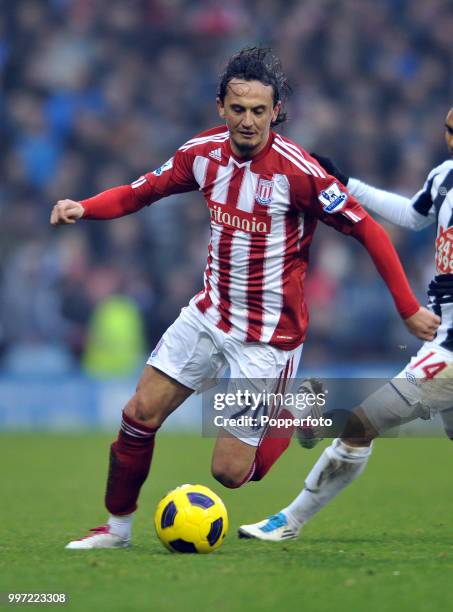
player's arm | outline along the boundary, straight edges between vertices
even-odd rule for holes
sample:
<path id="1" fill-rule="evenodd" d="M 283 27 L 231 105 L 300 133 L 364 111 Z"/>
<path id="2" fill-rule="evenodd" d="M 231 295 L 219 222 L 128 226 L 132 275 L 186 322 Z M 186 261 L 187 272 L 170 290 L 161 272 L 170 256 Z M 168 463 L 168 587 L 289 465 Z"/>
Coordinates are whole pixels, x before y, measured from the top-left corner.
<path id="1" fill-rule="evenodd" d="M 50 220 L 51 225 L 74 224 L 78 220 L 82 218 L 91 219 L 111 219 L 116 218 L 130 214 L 142 208 L 145 204 L 140 201 L 134 194 L 133 189 L 130 185 L 124 185 L 109 189 L 93 197 L 79 202 L 69 199 L 59 200 L 52 210 Z"/>
<path id="2" fill-rule="evenodd" d="M 357 239 L 367 250 L 373 260 L 374 264 L 387 286 L 394 300 L 397 310 L 411 333 L 422 340 L 433 340 L 441 319 L 419 304 L 412 291 L 397 253 L 385 229 L 369 216 L 367 216 L 353 225 L 350 235 Z"/>
<path id="3" fill-rule="evenodd" d="M 335 177 L 348 188 L 349 192 L 367 209 L 378 214 L 391 223 L 414 230 L 421 230 L 433 223 L 435 218 L 432 212 L 431 190 L 433 177 L 429 176 L 423 188 L 412 199 L 371 186 L 358 179 L 347 176 L 328 158 L 315 154 L 311 154 L 328 173 Z"/>
<path id="4" fill-rule="evenodd" d="M 190 156 L 178 150 L 176 155 L 155 171 L 146 174 L 135 181 L 130 185 L 124 185 L 112 188 L 79 202 L 68 199 L 58 201 L 52 210 L 50 219 L 51 225 L 72 224 L 79 219 L 112 219 L 131 214 L 152 203 L 168 195 L 195 190 L 198 186 L 193 175 Z"/>

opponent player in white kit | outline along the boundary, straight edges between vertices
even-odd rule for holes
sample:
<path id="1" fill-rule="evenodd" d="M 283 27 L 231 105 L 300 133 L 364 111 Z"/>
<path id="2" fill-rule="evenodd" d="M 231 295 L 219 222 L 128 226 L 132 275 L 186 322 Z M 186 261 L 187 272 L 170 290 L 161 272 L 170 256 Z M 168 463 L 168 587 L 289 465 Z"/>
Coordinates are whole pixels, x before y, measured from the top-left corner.
<path id="1" fill-rule="evenodd" d="M 311 240 L 318 219 L 363 242 L 392 293 L 397 309 L 411 332 L 423 339 L 432 338 L 438 325 L 437 317 L 417 304 L 388 236 L 334 177 L 328 175 L 315 160 L 296 144 L 270 130 L 285 118 L 281 106 L 288 86 L 277 59 L 262 49 L 245 49 L 231 59 L 220 81 L 217 102 L 219 115 L 227 124 L 207 131 L 186 142 L 167 163 L 130 184 L 114 188 L 83 201 L 60 200 L 51 212 L 51 224 L 73 223 L 80 219 L 110 219 L 129 214 L 170 194 L 201 190 L 210 212 L 211 232 L 204 286 L 165 333 L 148 360 L 135 394 L 125 406 L 118 439 L 112 444 L 105 502 L 110 514 L 107 524 L 92 530 L 91 536 L 68 543 L 68 548 L 82 549 L 124 547 L 130 543 L 132 521 L 140 489 L 149 472 L 156 432 L 167 416 L 207 381 L 229 365 L 232 380 L 253 384 L 258 380 L 267 391 L 284 392 L 287 382 L 297 371 L 308 320 L 302 287 Z M 289 444 L 289 439 L 272 437 L 264 427 L 257 431 L 225 428 L 216 441 L 212 463 L 213 476 L 227 487 L 238 487 L 251 480 L 260 480 Z"/>
<path id="2" fill-rule="evenodd" d="M 429 308 L 442 319 L 435 340 L 427 341 L 397 377 L 367 398 L 354 413 L 341 438 L 336 439 L 326 448 L 305 480 L 305 487 L 296 499 L 287 507 L 269 518 L 252 525 L 241 525 L 238 536 L 275 541 L 297 538 L 303 525 L 364 471 L 372 449 L 372 440 L 388 429 L 418 418 L 429 418 L 433 412 L 439 412 L 447 435 L 453 440 L 453 159 L 449 159 L 430 172 L 423 188 L 411 200 L 370 186 L 342 174 L 329 159 L 316 156 L 327 170 L 341 180 L 365 207 L 395 224 L 415 230 L 422 229 L 434 223 L 438 224 L 435 244 L 436 273 L 428 288 Z M 453 158 L 453 108 L 450 108 L 445 121 L 445 139 L 450 153 Z"/>

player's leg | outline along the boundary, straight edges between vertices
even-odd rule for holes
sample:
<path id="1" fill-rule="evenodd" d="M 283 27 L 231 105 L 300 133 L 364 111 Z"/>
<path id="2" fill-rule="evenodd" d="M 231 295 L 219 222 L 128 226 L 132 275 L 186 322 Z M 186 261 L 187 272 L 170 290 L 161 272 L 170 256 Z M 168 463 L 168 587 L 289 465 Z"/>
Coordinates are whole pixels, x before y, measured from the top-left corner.
<path id="1" fill-rule="evenodd" d="M 292 431 L 285 436 L 278 436 L 270 430 L 262 439 L 248 437 L 240 438 L 232 432 L 233 428 L 228 430 L 224 429 L 217 438 L 213 453 L 212 464 L 212 474 L 220 483 L 229 488 L 237 488 L 251 481 L 261 480 L 275 462 L 287 448 L 290 442 Z"/>
<path id="2" fill-rule="evenodd" d="M 152 459 L 156 432 L 167 417 L 192 394 L 193 390 L 148 364 L 144 370 L 135 393 L 124 408 L 121 426 L 117 440 L 111 445 L 108 477 L 105 504 L 111 514 L 118 517 L 131 515 L 137 509 L 137 501 L 141 487 L 148 475 Z"/>
<path id="3" fill-rule="evenodd" d="M 274 426 L 270 426 L 265 429 L 259 440 L 255 458 L 254 470 L 250 480 L 259 481 L 264 477 L 278 459 L 286 450 L 290 444 L 294 428 L 293 426 L 286 427 Z M 273 349 L 281 361 L 279 365 L 281 367 L 278 379 L 276 381 L 276 393 L 286 397 L 291 391 L 293 382 L 296 377 L 302 353 L 303 345 L 292 351 L 277 351 Z M 273 405 L 269 407 L 269 417 L 274 416 L 282 420 L 287 419 L 292 420 L 294 416 L 291 408 L 280 405 L 278 401 Z M 272 374 L 277 378 L 276 374 Z"/>
<path id="4" fill-rule="evenodd" d="M 237 488 L 249 481 L 254 469 L 254 463 L 256 451 L 256 447 L 245 442 L 227 431 L 223 431 L 217 438 L 213 452 L 211 470 L 214 478 L 226 487 L 231 488 Z"/>
<path id="5" fill-rule="evenodd" d="M 245 414 L 242 406 L 234 406 L 229 412 L 229 417 L 234 418 L 239 408 L 242 415 L 256 420 L 255 425 L 225 426 L 219 433 L 213 453 L 212 472 L 215 478 L 225 486 L 232 488 L 236 488 L 251 480 L 260 480 L 289 445 L 292 432 L 275 431 L 264 423 L 260 424 L 261 417 L 266 416 L 264 412 L 250 410 Z M 259 394 L 264 392 L 282 394 L 288 393 L 290 381 L 296 374 L 301 354 L 302 347 L 289 351 L 282 351 L 266 345 L 247 345 L 234 341 L 227 344 L 225 352 L 231 369 L 229 392 L 235 393 L 239 390 Z M 279 406 L 272 405 L 270 409 L 275 411 L 270 416 L 277 416 Z M 284 416 L 284 411 L 280 411 L 279 416 Z M 292 417 L 288 411 L 287 416 Z"/>
<path id="6" fill-rule="evenodd" d="M 126 405 L 123 411 L 121 426 L 117 438 L 111 445 L 105 501 L 106 507 L 110 514 L 107 524 L 95 529 L 90 536 L 70 542 L 66 547 L 72 549 L 111 548 L 128 546 L 130 542 L 133 516 L 137 506 L 137 502 L 141 488 L 149 473 L 154 449 L 155 434 L 166 417 L 178 407 L 194 391 L 149 365 L 144 369 L 135 393 Z"/>
<path id="7" fill-rule="evenodd" d="M 195 390 L 199 389 L 205 379 L 216 373 L 222 364 L 213 341 L 200 326 L 199 321 L 188 312 L 184 312 L 166 332 L 148 361 L 135 393 L 124 409 L 121 427 L 117 440 L 111 445 L 109 471 L 105 501 L 110 514 L 108 524 L 97 529 L 90 537 L 69 543 L 68 548 L 85 548 L 127 546 L 130 539 L 132 518 L 137 506 L 137 501 L 141 487 L 146 479 L 151 465 L 156 431 L 168 415 L 172 412 Z"/>

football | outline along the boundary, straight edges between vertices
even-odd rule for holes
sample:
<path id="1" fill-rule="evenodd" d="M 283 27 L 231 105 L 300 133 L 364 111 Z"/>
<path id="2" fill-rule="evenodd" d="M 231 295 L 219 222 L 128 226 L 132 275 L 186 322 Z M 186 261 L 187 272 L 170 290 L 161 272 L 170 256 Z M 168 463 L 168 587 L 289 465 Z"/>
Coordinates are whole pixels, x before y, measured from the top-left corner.
<path id="1" fill-rule="evenodd" d="M 220 547 L 228 530 L 228 517 L 226 507 L 218 495 L 205 486 L 199 485 L 184 484 L 169 492 L 158 504 L 155 515 L 155 526 L 158 537 L 166 548 L 172 552 L 187 553 L 200 553 L 204 554 L 212 552 Z"/>

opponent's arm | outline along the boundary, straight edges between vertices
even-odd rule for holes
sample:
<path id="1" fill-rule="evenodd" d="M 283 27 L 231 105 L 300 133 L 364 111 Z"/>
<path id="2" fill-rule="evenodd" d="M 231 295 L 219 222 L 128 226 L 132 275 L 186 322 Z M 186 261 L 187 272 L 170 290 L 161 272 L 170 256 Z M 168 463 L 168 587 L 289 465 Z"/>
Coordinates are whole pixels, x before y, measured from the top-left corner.
<path id="1" fill-rule="evenodd" d="M 369 210 L 378 213 L 385 219 L 394 224 L 414 230 L 421 230 L 433 223 L 433 217 L 420 214 L 414 207 L 414 203 L 419 197 L 423 196 L 423 190 L 416 195 L 413 200 L 384 190 L 373 187 L 355 178 L 350 178 L 347 184 L 349 191 Z"/>
<path id="2" fill-rule="evenodd" d="M 343 173 L 330 158 L 311 153 L 312 155 L 328 173 L 335 177 L 346 186 L 352 195 L 366 208 L 381 215 L 386 220 L 394 224 L 416 230 L 420 230 L 432 224 L 435 219 L 431 216 L 417 211 L 417 205 L 421 204 L 423 209 L 426 210 L 426 200 L 430 198 L 430 190 L 431 186 L 429 183 L 411 199 L 369 185 L 355 178 L 351 178 Z"/>

